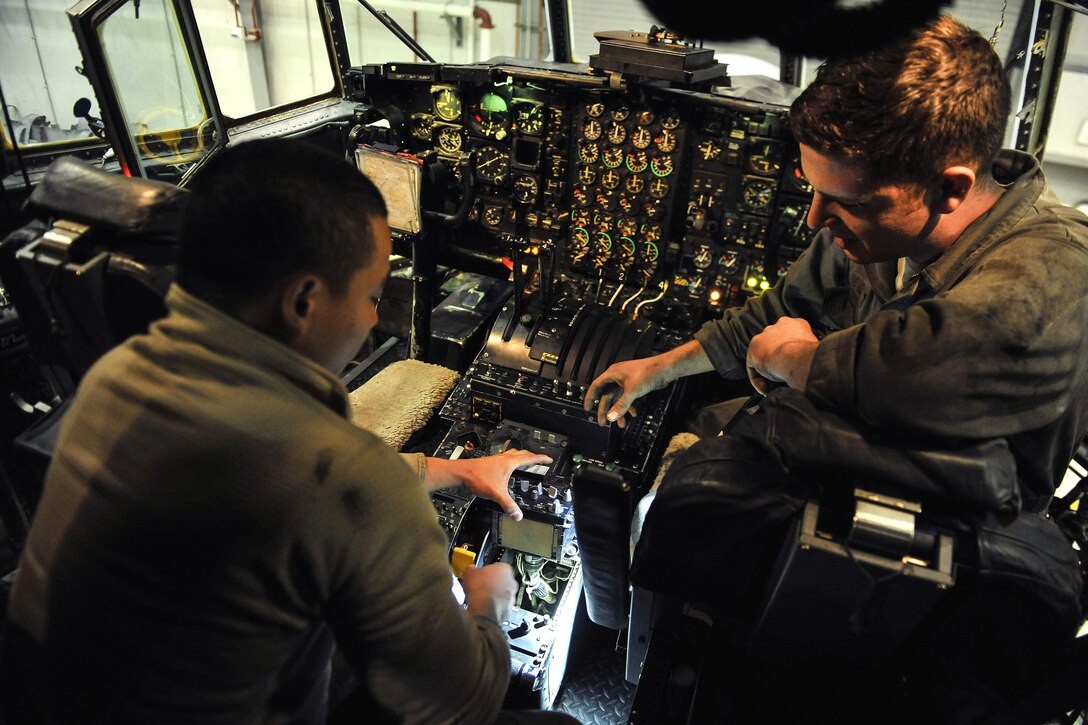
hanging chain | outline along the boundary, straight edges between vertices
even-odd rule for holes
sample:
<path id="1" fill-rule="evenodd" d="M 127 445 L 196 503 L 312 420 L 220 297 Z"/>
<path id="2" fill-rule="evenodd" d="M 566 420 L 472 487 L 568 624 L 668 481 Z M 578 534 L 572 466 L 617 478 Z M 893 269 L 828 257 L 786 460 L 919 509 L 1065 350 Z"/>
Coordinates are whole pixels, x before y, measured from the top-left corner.
<path id="1" fill-rule="evenodd" d="M 1003 27 L 1005 20 L 1005 12 L 1007 8 L 1007 4 L 1008 0 L 1004 0 L 1001 10 L 998 23 L 989 39 L 989 43 L 991 47 L 994 47 L 996 43 L 998 34 Z"/>

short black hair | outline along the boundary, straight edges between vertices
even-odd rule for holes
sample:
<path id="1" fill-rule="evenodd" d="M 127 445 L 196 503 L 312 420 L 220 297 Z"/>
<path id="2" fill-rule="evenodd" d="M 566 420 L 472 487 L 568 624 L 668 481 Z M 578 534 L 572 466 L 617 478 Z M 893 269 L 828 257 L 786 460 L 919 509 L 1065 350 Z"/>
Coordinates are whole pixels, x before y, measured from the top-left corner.
<path id="1" fill-rule="evenodd" d="M 245 142 L 222 150 L 194 175 L 188 187 L 192 193 L 181 226 L 177 281 L 183 289 L 230 313 L 267 295 L 277 283 L 298 272 L 313 272 L 322 278 L 335 296 L 345 293 L 353 273 L 371 262 L 376 252 L 371 220 L 387 217 L 387 208 L 377 187 L 346 159 L 304 141 L 278 138 Z"/>
<path id="2" fill-rule="evenodd" d="M 862 161 L 872 177 L 895 182 L 928 183 L 950 165 L 967 164 L 988 177 L 993 162 L 1002 146 L 1010 108 L 1010 88 L 1000 59 L 986 38 L 949 15 L 941 15 L 906 39 L 860 56 L 829 60 L 820 67 L 816 79 L 794 100 L 790 112 L 790 125 L 796 140 L 819 151 Z"/>

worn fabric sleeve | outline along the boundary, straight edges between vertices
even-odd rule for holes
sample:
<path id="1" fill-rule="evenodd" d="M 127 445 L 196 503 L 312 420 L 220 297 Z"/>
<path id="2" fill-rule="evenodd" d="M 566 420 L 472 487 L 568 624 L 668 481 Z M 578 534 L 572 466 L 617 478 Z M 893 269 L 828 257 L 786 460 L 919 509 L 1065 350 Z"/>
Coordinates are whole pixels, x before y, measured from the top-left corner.
<path id="1" fill-rule="evenodd" d="M 952 287 L 905 309 L 879 311 L 862 324 L 827 335 L 819 344 L 804 392 L 817 403 L 879 426 L 970 438 L 986 438 L 1035 429 L 1057 418 L 1069 406 L 1070 380 L 1083 380 L 1088 372 L 1088 257 L 1083 240 L 1074 239 L 1070 227 L 1055 218 L 1028 237 L 1018 236 L 994 247 Z"/>
<path id="2" fill-rule="evenodd" d="M 817 234 L 813 242 L 789 268 L 786 275 L 771 289 L 757 296 L 749 298 L 743 306 L 727 309 L 720 320 L 707 321 L 695 334 L 695 338 L 702 346 L 718 373 L 725 377 L 739 379 L 745 377 L 744 368 L 749 341 L 764 328 L 784 316 L 806 319 L 818 334 L 825 329 L 841 326 L 836 313 L 841 309 L 847 294 L 848 261 L 829 234 Z"/>
<path id="3" fill-rule="evenodd" d="M 494 718 L 502 703 L 510 676 L 510 651 L 500 625 L 485 618 L 468 616 L 450 591 L 453 580 L 447 553 L 448 544 L 423 485 L 400 455 L 374 439 L 341 475 L 342 484 L 324 504 L 333 587 L 328 606 L 337 642 L 364 685 L 377 700 L 404 723 L 485 723 Z"/>

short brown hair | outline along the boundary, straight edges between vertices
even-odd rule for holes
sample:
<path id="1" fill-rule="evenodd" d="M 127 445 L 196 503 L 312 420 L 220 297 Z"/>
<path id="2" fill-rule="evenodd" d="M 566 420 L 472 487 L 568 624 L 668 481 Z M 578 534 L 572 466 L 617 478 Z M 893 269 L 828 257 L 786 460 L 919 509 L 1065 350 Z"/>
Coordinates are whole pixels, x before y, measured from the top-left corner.
<path id="1" fill-rule="evenodd" d="M 796 140 L 821 152 L 861 160 L 873 177 L 893 182 L 926 183 L 952 164 L 970 165 L 986 176 L 1003 143 L 1010 104 L 1009 85 L 999 58 L 986 38 L 950 16 L 942 15 L 903 40 L 877 51 L 851 58 L 829 60 L 821 66 L 814 81 L 792 102 L 790 124 Z"/>

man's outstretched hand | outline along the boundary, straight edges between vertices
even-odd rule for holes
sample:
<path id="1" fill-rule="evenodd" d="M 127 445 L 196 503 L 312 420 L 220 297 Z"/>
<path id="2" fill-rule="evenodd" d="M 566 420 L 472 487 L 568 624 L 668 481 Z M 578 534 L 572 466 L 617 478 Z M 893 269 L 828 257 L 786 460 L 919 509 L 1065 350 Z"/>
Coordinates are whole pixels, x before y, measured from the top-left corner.
<path id="1" fill-rule="evenodd" d="M 517 521 L 522 519 L 522 513 L 510 494 L 508 484 L 510 476 L 517 469 L 539 464 L 549 464 L 553 461 L 549 456 L 525 450 L 510 449 L 500 454 L 482 457 L 451 460 L 440 458 L 427 458 L 426 484 L 431 490 L 458 485 L 464 485 L 477 495 L 497 502 L 511 519 Z"/>

